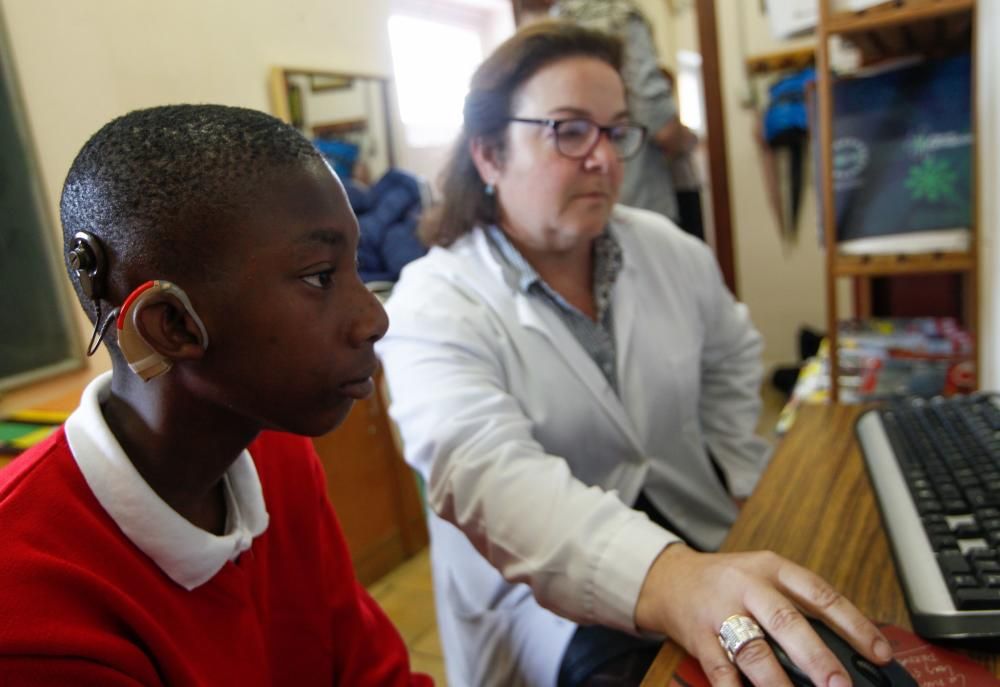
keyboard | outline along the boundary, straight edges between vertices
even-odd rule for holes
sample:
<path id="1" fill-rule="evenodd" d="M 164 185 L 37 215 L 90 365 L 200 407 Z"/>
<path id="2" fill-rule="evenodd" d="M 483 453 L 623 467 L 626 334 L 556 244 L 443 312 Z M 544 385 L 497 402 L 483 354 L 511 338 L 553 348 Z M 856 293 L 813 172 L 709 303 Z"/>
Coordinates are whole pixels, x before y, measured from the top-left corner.
<path id="1" fill-rule="evenodd" d="M 880 510 L 915 633 L 930 639 L 1000 638 L 1000 394 L 977 394 L 968 396 L 894 401 L 862 414 L 854 427 Z"/>

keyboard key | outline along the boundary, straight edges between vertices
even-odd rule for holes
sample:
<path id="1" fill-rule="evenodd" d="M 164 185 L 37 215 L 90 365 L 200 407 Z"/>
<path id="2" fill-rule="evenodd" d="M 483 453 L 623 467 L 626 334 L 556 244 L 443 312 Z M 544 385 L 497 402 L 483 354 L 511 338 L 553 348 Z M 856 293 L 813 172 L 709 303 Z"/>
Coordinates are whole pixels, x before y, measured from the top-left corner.
<path id="1" fill-rule="evenodd" d="M 931 499 L 925 499 L 916 502 L 917 509 L 919 513 L 923 514 L 940 513 L 944 511 L 942 505 L 939 501 Z"/>
<path id="2" fill-rule="evenodd" d="M 981 483 L 980 479 L 974 475 L 968 475 L 970 476 L 958 477 L 956 478 L 956 482 L 962 487 L 967 490 L 973 488 L 979 487 Z M 968 493 L 965 494 L 968 498 Z"/>
<path id="3" fill-rule="evenodd" d="M 958 588 L 979 587 L 980 585 L 979 579 L 973 575 L 964 574 L 960 575 L 955 575 L 951 576 L 952 583 L 951 587 Z"/>
<path id="4" fill-rule="evenodd" d="M 943 552 L 937 556 L 939 565 L 946 574 L 967 574 L 972 572 L 972 569 L 965 557 L 957 552 Z"/>
<path id="5" fill-rule="evenodd" d="M 957 607 L 962 610 L 983 610 L 995 608 L 1000 608 L 1000 588 L 959 588 L 954 593 L 954 597 Z"/>
<path id="6" fill-rule="evenodd" d="M 957 499 L 962 497 L 962 491 L 953 483 L 946 483 L 936 486 L 937 495 L 942 499 Z"/>
<path id="7" fill-rule="evenodd" d="M 935 535 L 930 537 L 931 546 L 934 551 L 942 551 L 954 549 L 958 550 L 958 541 L 954 535 L 950 534 L 945 534 L 941 535 Z"/>
<path id="8" fill-rule="evenodd" d="M 1000 504 L 996 496 L 983 489 L 977 488 L 966 490 L 965 497 L 974 508 L 980 508 L 996 506 Z"/>
<path id="9" fill-rule="evenodd" d="M 981 480 L 977 472 L 970 468 L 953 465 L 952 469 L 958 483 L 961 484 L 966 483 L 979 484 Z"/>
<path id="10" fill-rule="evenodd" d="M 980 538 L 984 533 L 978 523 L 964 523 L 958 525 L 954 530 L 955 537 L 962 539 Z"/>
<path id="11" fill-rule="evenodd" d="M 1000 574 L 1000 563 L 995 560 L 980 560 L 982 559 L 972 561 L 972 567 L 980 574 Z"/>
<path id="12" fill-rule="evenodd" d="M 995 531 L 1000 532 L 1000 518 L 996 518 L 982 519 L 977 518 L 977 520 L 980 524 L 983 530 L 988 532 Z"/>
<path id="13" fill-rule="evenodd" d="M 958 539 L 957 544 L 960 552 L 970 560 L 977 557 L 977 554 L 989 551 L 988 544 L 984 539 Z"/>
<path id="14" fill-rule="evenodd" d="M 930 535 L 952 535 L 952 528 L 945 522 L 939 523 L 925 524 L 925 530 Z"/>

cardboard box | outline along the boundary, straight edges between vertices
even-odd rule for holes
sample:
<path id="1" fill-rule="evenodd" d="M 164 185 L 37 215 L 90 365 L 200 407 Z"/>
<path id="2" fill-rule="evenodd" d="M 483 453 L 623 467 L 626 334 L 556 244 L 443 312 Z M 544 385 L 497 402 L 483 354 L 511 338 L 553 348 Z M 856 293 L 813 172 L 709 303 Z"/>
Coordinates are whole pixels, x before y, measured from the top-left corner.
<path id="1" fill-rule="evenodd" d="M 818 21 L 819 11 L 818 0 L 767 0 L 767 9 L 768 19 L 772 34 L 776 39 L 786 39 L 796 37 L 813 31 Z M 832 7 L 835 12 L 858 11 L 886 3 L 886 0 L 833 0 Z"/>

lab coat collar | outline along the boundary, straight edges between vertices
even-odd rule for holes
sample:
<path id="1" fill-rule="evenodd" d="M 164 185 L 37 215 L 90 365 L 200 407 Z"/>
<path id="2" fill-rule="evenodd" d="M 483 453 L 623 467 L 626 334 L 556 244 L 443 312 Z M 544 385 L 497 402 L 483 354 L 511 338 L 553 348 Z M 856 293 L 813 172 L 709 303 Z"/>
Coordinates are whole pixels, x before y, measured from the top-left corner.
<path id="1" fill-rule="evenodd" d="M 493 284 L 505 291 L 501 298 L 513 300 L 519 323 L 525 328 L 536 332 L 548 341 L 566 361 L 567 365 L 585 384 L 601 407 L 636 447 L 642 446 L 637 432 L 628 416 L 624 404 L 597 366 L 556 313 L 549 307 L 519 290 L 505 279 L 504 268 L 497 259 L 484 230 L 476 229 L 469 238 L 481 264 L 486 265 L 493 277 Z M 622 291 L 630 295 L 634 290 L 630 285 L 634 280 L 629 275 L 627 251 L 623 245 L 623 268 L 617 279 L 614 291 L 614 322 L 617 345 L 628 344 L 629 332 L 634 326 L 634 298 L 621 296 Z M 483 284 L 482 277 L 472 277 L 472 283 Z"/>

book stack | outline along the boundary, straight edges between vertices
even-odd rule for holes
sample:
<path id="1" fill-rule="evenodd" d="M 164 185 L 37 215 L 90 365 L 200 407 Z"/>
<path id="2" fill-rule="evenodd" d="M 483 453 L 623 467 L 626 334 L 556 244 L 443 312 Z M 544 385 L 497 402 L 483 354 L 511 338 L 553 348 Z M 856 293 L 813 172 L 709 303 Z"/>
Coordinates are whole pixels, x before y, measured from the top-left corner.
<path id="1" fill-rule="evenodd" d="M 975 367 L 971 335 L 952 318 L 925 317 L 842 321 L 838 327 L 840 403 L 866 403 L 903 396 L 918 396 L 929 397 L 975 391 Z M 828 403 L 830 395 L 829 342 L 824 337 L 817 355 L 807 360 L 802 367 L 790 398 L 781 411 L 775 429 L 776 435 L 781 436 L 793 425 L 799 406 Z"/>
<path id="2" fill-rule="evenodd" d="M 0 418 L 0 458 L 16 456 L 18 454 L 43 440 L 65 421 L 70 413 L 66 412 L 28 409 Z"/>
<path id="3" fill-rule="evenodd" d="M 839 329 L 841 403 L 868 402 L 904 396 L 928 397 L 970 392 L 974 390 L 975 373 L 971 335 L 960 327 L 954 318 L 909 318 L 857 320 L 842 322 Z"/>

